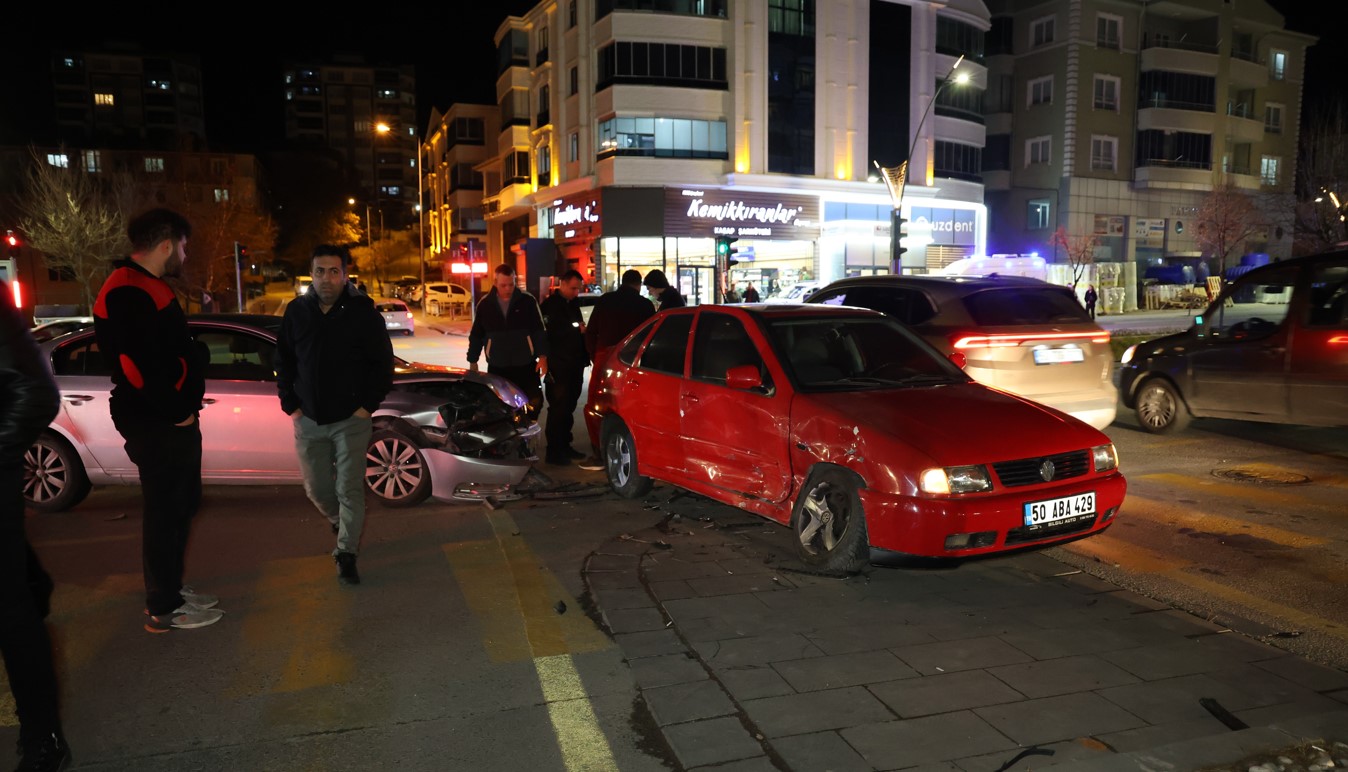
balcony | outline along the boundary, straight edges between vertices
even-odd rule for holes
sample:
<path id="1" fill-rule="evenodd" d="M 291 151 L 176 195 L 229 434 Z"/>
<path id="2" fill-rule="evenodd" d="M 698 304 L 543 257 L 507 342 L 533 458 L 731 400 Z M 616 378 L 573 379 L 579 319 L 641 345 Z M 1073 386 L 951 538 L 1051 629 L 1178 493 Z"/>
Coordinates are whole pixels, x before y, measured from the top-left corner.
<path id="1" fill-rule="evenodd" d="M 1142 71 L 1162 71 L 1214 76 L 1218 74 L 1220 60 L 1216 45 L 1203 44 L 1174 41 L 1158 35 L 1145 35 L 1140 60 Z"/>
<path id="2" fill-rule="evenodd" d="M 1261 141 L 1264 136 L 1264 126 L 1261 121 L 1233 113 L 1228 113 L 1223 122 L 1223 130 L 1225 137 L 1239 144 L 1247 144 Z"/>
<path id="3" fill-rule="evenodd" d="M 1194 186 L 1210 186 L 1212 182 L 1211 161 L 1181 161 L 1161 159 L 1145 159 L 1140 161 L 1135 171 L 1135 184 L 1140 188 L 1182 188 Z"/>
<path id="4" fill-rule="evenodd" d="M 1181 102 L 1160 97 L 1154 97 L 1139 101 L 1138 120 L 1138 129 L 1143 130 L 1155 129 L 1202 133 L 1212 132 L 1215 115 L 1215 105 Z"/>

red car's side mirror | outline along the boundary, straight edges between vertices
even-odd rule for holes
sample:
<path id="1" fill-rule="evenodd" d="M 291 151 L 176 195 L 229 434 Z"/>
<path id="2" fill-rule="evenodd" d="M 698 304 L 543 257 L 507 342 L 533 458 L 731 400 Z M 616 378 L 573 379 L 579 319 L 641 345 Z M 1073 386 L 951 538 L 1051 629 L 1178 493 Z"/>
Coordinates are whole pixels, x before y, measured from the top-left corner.
<path id="1" fill-rule="evenodd" d="M 953 351 L 948 356 L 949 360 L 962 370 L 966 367 L 967 359 L 963 353 L 959 351 Z"/>
<path id="2" fill-rule="evenodd" d="M 754 365 L 740 365 L 728 369 L 726 375 L 726 385 L 730 388 L 744 390 L 754 389 L 762 386 L 762 378 L 758 367 Z"/>

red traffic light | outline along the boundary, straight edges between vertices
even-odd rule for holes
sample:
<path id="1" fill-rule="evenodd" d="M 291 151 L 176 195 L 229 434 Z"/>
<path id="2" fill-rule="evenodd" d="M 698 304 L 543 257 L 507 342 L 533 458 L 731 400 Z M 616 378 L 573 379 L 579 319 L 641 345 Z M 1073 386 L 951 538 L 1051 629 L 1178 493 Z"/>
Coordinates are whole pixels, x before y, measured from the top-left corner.
<path id="1" fill-rule="evenodd" d="M 9 247 L 15 247 L 19 246 L 20 242 L 18 237 L 17 237 L 12 230 L 7 232 L 6 242 Z"/>

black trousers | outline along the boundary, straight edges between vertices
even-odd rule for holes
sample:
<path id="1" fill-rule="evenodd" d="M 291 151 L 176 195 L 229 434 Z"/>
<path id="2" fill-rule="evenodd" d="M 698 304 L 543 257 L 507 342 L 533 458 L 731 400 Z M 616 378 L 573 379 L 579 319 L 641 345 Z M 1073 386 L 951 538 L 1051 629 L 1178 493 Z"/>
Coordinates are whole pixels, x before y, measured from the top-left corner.
<path id="1" fill-rule="evenodd" d="M 571 448 L 573 443 L 574 413 L 580 398 L 583 379 L 583 368 L 549 368 L 545 388 L 549 415 L 546 422 L 545 433 L 548 454 L 561 453 Z"/>
<path id="2" fill-rule="evenodd" d="M 121 420 L 114 416 L 114 422 L 124 439 L 128 456 L 138 468 L 143 497 L 142 558 L 146 597 L 146 610 L 153 615 L 169 614 L 183 603 L 180 591 L 183 584 L 184 561 L 191 523 L 199 508 L 202 494 L 201 472 L 202 442 L 199 420 L 187 427 L 156 425 L 146 425 L 147 421 Z"/>
<path id="3" fill-rule="evenodd" d="M 536 420 L 541 411 L 543 404 L 543 394 L 536 365 L 532 364 L 520 366 L 503 366 L 488 364 L 488 373 L 502 376 L 514 383 L 524 391 L 529 401 L 528 411 L 531 419 Z"/>
<path id="4" fill-rule="evenodd" d="M 58 703 L 58 688 L 54 667 L 50 640 L 44 619 L 49 608 L 52 583 L 26 539 L 22 490 L 23 472 L 21 464 L 0 464 L 0 646 L 21 729 L 21 740 L 61 732 Z"/>

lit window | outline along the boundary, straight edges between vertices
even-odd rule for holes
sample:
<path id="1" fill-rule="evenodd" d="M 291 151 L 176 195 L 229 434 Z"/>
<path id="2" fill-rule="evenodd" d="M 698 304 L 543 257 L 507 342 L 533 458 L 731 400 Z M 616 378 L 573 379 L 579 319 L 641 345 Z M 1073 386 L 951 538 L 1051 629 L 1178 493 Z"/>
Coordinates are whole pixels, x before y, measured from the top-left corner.
<path id="1" fill-rule="evenodd" d="M 1118 95 L 1121 81 L 1118 77 L 1097 75 L 1094 78 L 1094 108 L 1118 112 L 1119 106 Z"/>
<path id="2" fill-rule="evenodd" d="M 101 156 L 100 151 L 94 150 L 89 150 L 83 152 L 84 160 L 84 165 L 87 172 L 96 173 L 101 171 Z"/>
<path id="3" fill-rule="evenodd" d="M 97 106 L 114 106 L 114 95 L 110 93 L 94 93 L 94 101 Z"/>
<path id="4" fill-rule="evenodd" d="M 1116 169 L 1117 145 L 1117 137 L 1093 136 L 1091 140 L 1091 169 L 1112 171 Z"/>
<path id="5" fill-rule="evenodd" d="M 1263 156 L 1261 162 L 1261 185 L 1268 186 L 1276 186 L 1279 181 L 1279 157 Z"/>
<path id="6" fill-rule="evenodd" d="M 163 157 L 146 157 L 144 160 L 145 171 L 153 173 L 162 173 L 164 170 L 164 161 Z"/>
<path id="7" fill-rule="evenodd" d="M 578 141 L 579 143 L 579 136 L 578 132 L 572 132 L 569 137 L 568 161 L 573 162 L 577 161 L 579 156 Z"/>
<path id="8" fill-rule="evenodd" d="M 1031 80 L 1028 85 L 1028 105 L 1050 104 L 1053 99 L 1053 78 L 1051 76 Z"/>
<path id="9" fill-rule="evenodd" d="M 1038 165 L 1050 163 L 1051 137 L 1040 137 L 1027 140 L 1026 145 L 1026 165 Z"/>
<path id="10" fill-rule="evenodd" d="M 1031 47 L 1038 47 L 1053 42 L 1055 30 L 1055 18 L 1051 16 L 1038 20 L 1032 23 L 1031 28 Z"/>
<path id="11" fill-rule="evenodd" d="M 214 188 L 214 199 L 216 203 L 226 203 L 230 200 L 229 191 L 227 188 Z"/>
<path id="12" fill-rule="evenodd" d="M 69 159 L 66 154 L 56 153 L 49 153 L 47 156 L 47 163 L 51 166 L 58 168 L 69 168 Z"/>
<path id="13" fill-rule="evenodd" d="M 1285 78 L 1288 55 L 1287 52 L 1274 50 L 1270 52 L 1269 62 L 1270 62 L 1271 77 L 1275 80 L 1281 81 Z"/>
<path id="14" fill-rule="evenodd" d="M 63 58 L 63 66 L 67 68 L 73 68 L 75 65 L 74 59 L 69 57 Z"/>
<path id="15" fill-rule="evenodd" d="M 1048 229 L 1050 221 L 1050 203 L 1048 199 L 1033 199 L 1028 202 L 1027 223 L 1027 229 L 1034 230 Z"/>

